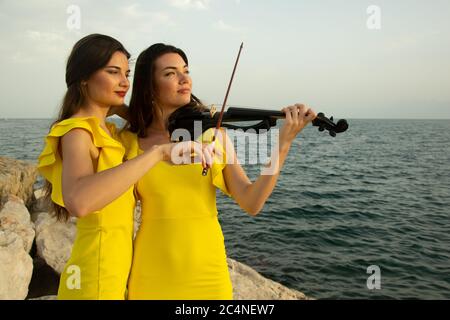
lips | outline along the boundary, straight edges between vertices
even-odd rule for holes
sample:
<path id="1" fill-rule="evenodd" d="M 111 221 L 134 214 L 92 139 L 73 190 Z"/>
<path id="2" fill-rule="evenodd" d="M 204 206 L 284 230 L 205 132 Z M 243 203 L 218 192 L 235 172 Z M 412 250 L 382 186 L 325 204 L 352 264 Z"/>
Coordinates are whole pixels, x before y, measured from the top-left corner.
<path id="1" fill-rule="evenodd" d="M 114 92 L 121 97 L 124 97 L 126 95 L 126 91 L 116 91 L 118 92 Z"/>
<path id="2" fill-rule="evenodd" d="M 191 92 L 192 91 L 188 88 L 183 88 L 185 89 L 181 89 L 177 91 L 178 93 L 183 94 L 187 94 Z"/>

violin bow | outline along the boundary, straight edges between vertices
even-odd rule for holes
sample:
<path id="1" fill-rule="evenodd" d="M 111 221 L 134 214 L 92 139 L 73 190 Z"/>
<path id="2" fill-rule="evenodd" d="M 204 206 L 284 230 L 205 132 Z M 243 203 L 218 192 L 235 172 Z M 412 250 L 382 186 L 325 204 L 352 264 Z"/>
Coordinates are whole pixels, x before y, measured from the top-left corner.
<path id="1" fill-rule="evenodd" d="M 222 108 L 218 118 L 215 130 L 215 132 L 212 138 L 212 142 L 214 142 L 215 138 L 218 133 L 220 129 L 224 112 L 229 93 L 236 69 L 240 56 L 243 46 L 243 41 L 240 46 L 239 50 L 234 66 L 230 80 L 228 86 L 222 106 Z M 208 168 L 204 168 L 202 172 L 202 176 L 206 176 L 208 172 Z"/>

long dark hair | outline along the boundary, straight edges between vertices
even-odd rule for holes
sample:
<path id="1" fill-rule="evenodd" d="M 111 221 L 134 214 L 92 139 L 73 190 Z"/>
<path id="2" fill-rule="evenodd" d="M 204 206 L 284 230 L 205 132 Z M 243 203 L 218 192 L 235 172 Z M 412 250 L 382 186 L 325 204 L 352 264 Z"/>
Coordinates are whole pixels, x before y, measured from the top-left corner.
<path id="1" fill-rule="evenodd" d="M 154 81 L 155 61 L 161 56 L 168 53 L 174 53 L 179 54 L 188 66 L 188 59 L 185 53 L 180 49 L 171 45 L 167 45 L 162 43 L 157 43 L 150 46 L 139 55 L 136 61 L 134 75 L 132 93 L 129 106 L 128 120 L 124 128 L 132 132 L 136 133 L 139 137 L 143 138 L 147 136 L 146 129 L 153 121 L 154 113 L 154 107 L 152 103 L 157 95 L 156 92 L 156 86 Z M 189 107 L 198 108 L 202 110 L 207 109 L 195 95 L 191 94 L 191 101 L 185 106 Z"/>
<path id="2" fill-rule="evenodd" d="M 123 52 L 129 60 L 130 54 L 119 41 L 109 36 L 100 34 L 91 34 L 79 40 L 74 46 L 68 58 L 66 69 L 65 79 L 67 86 L 67 90 L 64 96 L 57 119 L 51 126 L 63 120 L 70 118 L 82 108 L 86 101 L 87 94 L 86 89 L 82 82 L 88 80 L 90 76 L 100 69 L 106 66 L 115 52 Z M 53 202 L 52 203 L 55 215 L 58 220 L 68 220 L 69 214 L 66 209 Z M 47 199 L 51 202 L 52 185 L 46 180 L 45 189 Z"/>

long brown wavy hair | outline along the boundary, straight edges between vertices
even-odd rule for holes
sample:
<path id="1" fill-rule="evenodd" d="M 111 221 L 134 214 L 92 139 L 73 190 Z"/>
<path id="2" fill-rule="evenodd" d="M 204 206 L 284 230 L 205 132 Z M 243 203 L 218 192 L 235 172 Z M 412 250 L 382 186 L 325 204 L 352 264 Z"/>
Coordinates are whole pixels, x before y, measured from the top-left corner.
<path id="1" fill-rule="evenodd" d="M 155 65 L 155 61 L 161 56 L 168 53 L 174 53 L 179 54 L 188 66 L 188 59 L 185 53 L 180 49 L 171 45 L 167 45 L 162 43 L 157 43 L 150 46 L 139 55 L 136 61 L 135 67 L 132 92 L 128 112 L 128 120 L 124 128 L 138 135 L 138 137 L 145 138 L 147 135 L 146 128 L 152 123 L 154 115 L 154 107 L 152 103 L 157 95 L 156 86 L 154 79 Z M 191 94 L 191 100 L 185 107 L 191 107 L 203 111 L 207 109 L 195 95 Z"/>
<path id="2" fill-rule="evenodd" d="M 130 54 L 119 41 L 109 36 L 100 34 L 91 34 L 79 40 L 74 46 L 68 58 L 66 68 L 65 79 L 67 86 L 67 90 L 62 101 L 59 113 L 56 121 L 51 124 L 50 131 L 54 124 L 69 118 L 79 111 L 85 103 L 87 95 L 86 88 L 82 85 L 82 81 L 88 80 L 90 76 L 100 69 L 106 66 L 115 52 L 123 52 L 129 60 Z M 47 180 L 44 187 L 46 199 L 52 203 L 54 214 L 58 220 L 67 221 L 70 215 L 66 209 L 51 201 L 52 185 Z"/>

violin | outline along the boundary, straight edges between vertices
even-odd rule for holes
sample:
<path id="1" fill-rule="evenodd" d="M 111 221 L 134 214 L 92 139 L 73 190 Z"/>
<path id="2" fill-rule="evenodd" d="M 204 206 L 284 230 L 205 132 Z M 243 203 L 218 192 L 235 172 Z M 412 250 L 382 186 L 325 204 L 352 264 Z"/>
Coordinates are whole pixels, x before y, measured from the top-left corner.
<path id="1" fill-rule="evenodd" d="M 230 129 L 238 129 L 246 132 L 250 130 L 258 134 L 263 130 L 268 131 L 272 127 L 276 126 L 277 120 L 285 118 L 285 113 L 281 111 L 233 107 L 229 107 L 227 111 L 223 113 L 222 118 L 221 126 Z M 211 128 L 215 128 L 220 115 L 212 110 L 203 110 L 193 107 L 181 107 L 170 115 L 168 122 L 168 128 L 172 141 L 183 141 L 183 135 L 172 135 L 176 129 L 183 129 L 188 131 L 192 140 L 198 139 L 198 135 Z M 331 137 L 335 137 L 337 133 L 345 132 L 348 128 L 348 124 L 346 120 L 342 119 L 334 123 L 333 117 L 327 118 L 321 111 L 312 122 L 312 125 L 318 127 L 319 131 L 327 130 Z M 234 123 L 247 121 L 259 121 L 258 123 L 245 126 L 240 126 Z M 198 126 L 201 126 L 201 130 L 195 130 L 196 121 Z"/>

